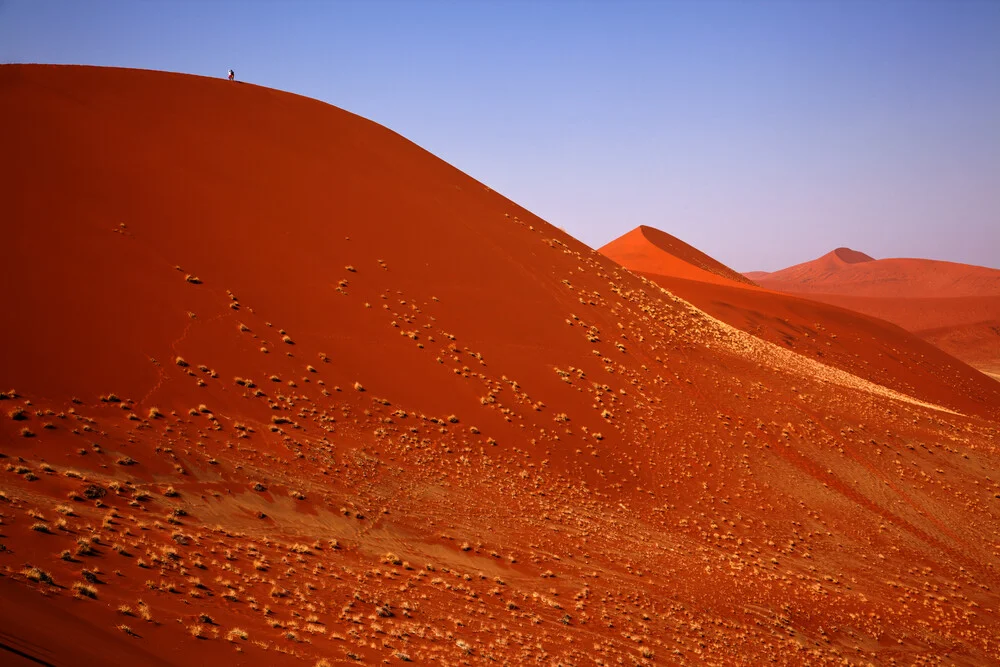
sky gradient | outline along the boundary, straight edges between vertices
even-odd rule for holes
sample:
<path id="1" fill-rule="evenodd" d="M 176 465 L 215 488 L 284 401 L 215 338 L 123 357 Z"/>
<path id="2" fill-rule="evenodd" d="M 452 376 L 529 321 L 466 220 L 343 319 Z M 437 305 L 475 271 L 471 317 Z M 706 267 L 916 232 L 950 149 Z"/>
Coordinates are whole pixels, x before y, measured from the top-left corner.
<path id="1" fill-rule="evenodd" d="M 589 2 L 582 0 L 479 2 L 223 2 L 49 2 L 45 0 L 0 0 L 0 62 L 76 63 L 157 69 L 223 77 L 231 66 L 239 79 L 318 98 L 377 121 L 395 130 L 595 248 L 641 224 L 661 228 L 738 270 L 778 270 L 845 245 L 877 257 L 923 257 L 1000 267 L 1000 0 L 826 0 Z"/>

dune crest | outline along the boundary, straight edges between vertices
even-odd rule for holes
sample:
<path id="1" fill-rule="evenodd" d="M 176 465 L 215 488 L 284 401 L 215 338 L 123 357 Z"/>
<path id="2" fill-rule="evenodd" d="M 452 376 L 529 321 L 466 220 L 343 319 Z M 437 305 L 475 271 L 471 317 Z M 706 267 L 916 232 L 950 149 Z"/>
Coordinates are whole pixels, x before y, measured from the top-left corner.
<path id="1" fill-rule="evenodd" d="M 834 249 L 833 254 L 844 263 L 853 264 L 874 261 L 876 260 L 863 252 L 853 250 L 845 247 Z"/>
<path id="2" fill-rule="evenodd" d="M 753 286 L 753 281 L 690 245 L 658 229 L 642 225 L 601 247 L 598 251 L 634 271 L 673 275 L 677 277 L 726 284 L 737 284 Z"/>

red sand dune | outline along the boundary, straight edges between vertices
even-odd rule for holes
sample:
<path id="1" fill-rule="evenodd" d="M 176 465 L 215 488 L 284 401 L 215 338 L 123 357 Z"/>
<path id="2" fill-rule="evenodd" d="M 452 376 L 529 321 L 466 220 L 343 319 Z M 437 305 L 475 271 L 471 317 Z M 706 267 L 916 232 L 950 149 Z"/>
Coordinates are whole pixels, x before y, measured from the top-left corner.
<path id="1" fill-rule="evenodd" d="M 599 252 L 632 270 L 640 272 L 665 273 L 695 280 L 722 284 L 737 283 L 751 285 L 752 281 L 690 245 L 662 231 L 646 226 L 640 226 L 600 248 Z"/>
<path id="2" fill-rule="evenodd" d="M 759 295 L 764 328 L 792 327 L 791 349 L 734 329 L 700 309 L 631 273 L 387 129 L 323 103 L 250 85 L 142 70 L 4 65 L 0 70 L 0 200 L 3 228 L 0 430 L 0 655 L 29 664 L 331 664 L 414 663 L 676 664 L 1000 662 L 1000 576 L 993 565 L 1000 536 L 999 385 L 899 330 L 834 308 L 804 331 L 798 300 L 719 281 L 696 289 Z"/>
<path id="3" fill-rule="evenodd" d="M 841 268 L 853 264 L 876 261 L 867 254 L 847 248 L 841 247 L 814 261 L 790 267 L 782 272 L 778 272 L 784 280 L 806 283 L 813 281 L 821 281 L 827 279 L 836 274 Z M 766 279 L 778 274 L 761 271 L 753 271 L 742 275 L 753 280 L 759 279 Z"/>
<path id="4" fill-rule="evenodd" d="M 771 273 L 753 272 L 761 286 L 780 291 L 811 293 L 848 294 L 852 296 L 880 297 L 923 298 L 1000 296 L 1000 270 L 964 264 L 924 259 L 902 258 L 875 260 L 862 253 L 841 247 L 817 259 Z"/>
<path id="5" fill-rule="evenodd" d="M 956 263 L 922 259 L 893 259 L 873 260 L 866 255 L 842 248 L 815 260 L 772 273 L 754 272 L 746 274 L 768 289 L 796 294 L 871 315 L 894 323 L 914 333 L 951 354 L 979 368 L 996 373 L 1000 371 L 1000 270 Z M 845 261 L 844 251 L 867 259 Z"/>

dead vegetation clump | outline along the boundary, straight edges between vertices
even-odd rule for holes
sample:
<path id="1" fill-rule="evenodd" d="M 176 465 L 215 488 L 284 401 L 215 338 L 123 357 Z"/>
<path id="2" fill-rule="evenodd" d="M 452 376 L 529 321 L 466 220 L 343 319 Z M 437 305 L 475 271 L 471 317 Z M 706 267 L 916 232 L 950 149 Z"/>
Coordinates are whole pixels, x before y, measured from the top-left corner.
<path id="1" fill-rule="evenodd" d="M 25 577 L 32 581 L 40 583 L 54 584 L 54 580 L 50 574 L 42 569 L 29 564 L 23 568 L 22 573 Z"/>
<path id="2" fill-rule="evenodd" d="M 93 548 L 90 539 L 82 537 L 77 540 L 76 556 L 88 556 L 93 555 L 97 552 Z"/>
<path id="3" fill-rule="evenodd" d="M 79 582 L 75 582 L 72 587 L 74 591 L 75 597 L 81 598 L 97 599 L 97 589 L 93 586 Z"/>

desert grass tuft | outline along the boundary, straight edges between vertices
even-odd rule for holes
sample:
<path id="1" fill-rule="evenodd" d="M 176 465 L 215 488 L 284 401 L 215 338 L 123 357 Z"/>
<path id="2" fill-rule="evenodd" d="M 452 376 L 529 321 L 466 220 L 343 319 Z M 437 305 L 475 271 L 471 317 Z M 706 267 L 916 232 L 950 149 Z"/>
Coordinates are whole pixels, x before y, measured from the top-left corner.
<path id="1" fill-rule="evenodd" d="M 72 587 L 75 593 L 75 596 L 79 598 L 84 598 L 97 599 L 97 590 L 95 587 L 79 582 L 75 582 Z"/>
<path id="2" fill-rule="evenodd" d="M 23 575 L 30 580 L 41 583 L 47 583 L 52 584 L 54 581 L 51 575 L 47 572 L 37 567 L 26 565 L 22 572 Z"/>
<path id="3" fill-rule="evenodd" d="M 244 630 L 240 628 L 236 627 L 229 630 L 226 635 L 226 639 L 231 642 L 234 642 L 238 640 L 244 640 L 244 641 L 248 639 L 248 633 Z"/>

